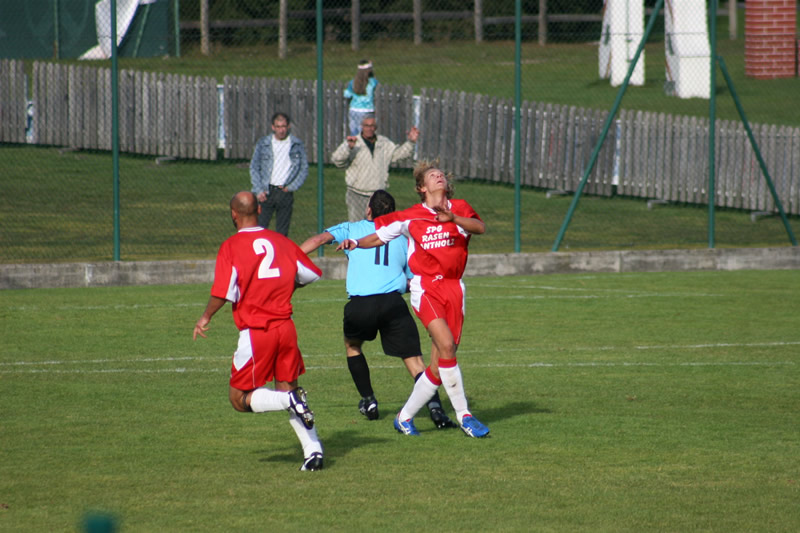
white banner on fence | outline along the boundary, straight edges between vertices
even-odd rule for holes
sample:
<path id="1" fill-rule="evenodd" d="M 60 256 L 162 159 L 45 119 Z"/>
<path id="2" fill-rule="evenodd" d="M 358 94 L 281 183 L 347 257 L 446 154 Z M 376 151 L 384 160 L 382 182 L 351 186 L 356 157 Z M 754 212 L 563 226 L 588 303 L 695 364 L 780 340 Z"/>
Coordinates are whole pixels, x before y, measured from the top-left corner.
<path id="1" fill-rule="evenodd" d="M 602 80 L 610 78 L 612 86 L 618 86 L 623 83 L 631 62 L 644 35 L 644 9 L 643 0 L 604 0 L 602 33 L 599 46 L 599 75 Z M 645 81 L 644 67 L 645 63 L 645 55 L 643 50 L 635 67 L 629 83 L 633 85 L 643 85 Z"/>
<path id="2" fill-rule="evenodd" d="M 665 7 L 665 34 L 666 80 L 665 93 L 682 98 L 698 97 L 710 99 L 710 64 L 711 57 L 707 21 L 705 0 L 667 0 Z"/>
<path id="3" fill-rule="evenodd" d="M 79 59 L 107 59 L 111 57 L 111 14 L 110 0 L 100 0 L 95 6 L 96 29 L 98 40 L 98 45 L 92 48 L 82 55 Z M 116 40 L 119 47 L 134 18 L 138 6 L 157 2 L 154 0 L 117 0 L 116 5 L 117 36 Z"/>

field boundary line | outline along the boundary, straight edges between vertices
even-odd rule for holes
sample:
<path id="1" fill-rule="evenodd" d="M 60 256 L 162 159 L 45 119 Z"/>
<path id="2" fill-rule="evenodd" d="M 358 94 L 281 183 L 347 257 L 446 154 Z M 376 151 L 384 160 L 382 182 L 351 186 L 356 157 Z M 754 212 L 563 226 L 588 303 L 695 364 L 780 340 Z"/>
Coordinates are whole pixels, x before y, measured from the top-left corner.
<path id="1" fill-rule="evenodd" d="M 800 247 L 787 246 L 764 248 L 725 248 L 669 250 L 643 250 L 490 254 L 471 254 L 464 276 L 497 276 L 608 272 L 716 271 L 749 269 L 754 270 L 775 270 L 800 269 Z M 209 284 L 213 281 L 214 260 L 182 261 L 100 262 L 92 263 L 19 264 L 0 264 L 0 289 L 93 287 L 142 285 Z M 347 266 L 345 257 L 311 258 L 323 271 L 325 279 L 345 279 Z"/>

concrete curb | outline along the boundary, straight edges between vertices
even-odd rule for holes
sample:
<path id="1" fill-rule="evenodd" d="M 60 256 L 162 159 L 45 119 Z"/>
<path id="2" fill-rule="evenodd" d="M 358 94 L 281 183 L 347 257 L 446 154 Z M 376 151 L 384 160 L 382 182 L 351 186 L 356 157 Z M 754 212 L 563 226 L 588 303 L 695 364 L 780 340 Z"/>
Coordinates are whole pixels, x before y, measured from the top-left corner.
<path id="1" fill-rule="evenodd" d="M 800 247 L 766 248 L 580 252 L 552 252 L 542 253 L 470 255 L 465 276 L 498 276 L 601 272 L 639 272 L 684 271 L 800 269 Z M 37 264 L 0 264 L 0 289 L 97 287 L 114 286 L 204 283 L 211 284 L 214 273 L 214 260 L 160 261 Z M 312 258 L 323 271 L 325 279 L 345 279 L 347 264 L 344 257 Z"/>

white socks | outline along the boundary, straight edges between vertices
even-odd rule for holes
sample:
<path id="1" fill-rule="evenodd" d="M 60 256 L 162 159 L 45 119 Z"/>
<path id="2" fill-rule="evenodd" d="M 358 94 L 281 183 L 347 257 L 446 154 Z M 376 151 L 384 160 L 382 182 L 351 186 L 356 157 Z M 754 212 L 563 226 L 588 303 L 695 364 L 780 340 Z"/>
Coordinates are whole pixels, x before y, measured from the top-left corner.
<path id="1" fill-rule="evenodd" d="M 275 391 L 265 387 L 261 387 L 252 392 L 250 398 L 250 408 L 255 413 L 286 410 L 289 408 L 289 398 L 287 392 Z"/>
<path id="2" fill-rule="evenodd" d="M 445 390 L 456 413 L 458 423 L 460 424 L 464 415 L 470 414 L 463 384 L 462 376 L 457 362 L 453 359 L 453 366 L 446 367 L 442 365 L 442 361 L 440 361 L 440 366 L 439 371 Z"/>
<path id="3" fill-rule="evenodd" d="M 258 413 L 276 411 L 285 411 L 289 409 L 289 394 L 285 391 L 275 391 L 265 387 L 261 387 L 252 392 L 250 398 L 250 407 L 253 413 Z M 303 449 L 304 457 L 307 458 L 314 452 L 318 452 L 322 453 L 322 445 L 317 435 L 316 428 L 307 429 L 301 419 L 293 412 L 289 411 L 289 422 L 292 428 L 295 432 L 300 442 Z"/>
<path id="4" fill-rule="evenodd" d="M 431 380 L 439 381 L 430 374 L 430 370 L 428 367 L 425 372 L 417 380 L 411 394 L 406 403 L 400 411 L 398 416 L 401 421 L 404 421 L 413 418 L 422 407 L 426 405 L 431 398 L 435 393 L 440 383 L 435 383 Z"/>
<path id="5" fill-rule="evenodd" d="M 295 432 L 300 442 L 303 449 L 303 454 L 306 459 L 313 453 L 316 452 L 323 453 L 322 445 L 317 435 L 316 427 L 312 427 L 312 429 L 307 429 L 302 421 L 295 413 L 290 411 L 289 414 L 289 422 L 292 428 Z"/>

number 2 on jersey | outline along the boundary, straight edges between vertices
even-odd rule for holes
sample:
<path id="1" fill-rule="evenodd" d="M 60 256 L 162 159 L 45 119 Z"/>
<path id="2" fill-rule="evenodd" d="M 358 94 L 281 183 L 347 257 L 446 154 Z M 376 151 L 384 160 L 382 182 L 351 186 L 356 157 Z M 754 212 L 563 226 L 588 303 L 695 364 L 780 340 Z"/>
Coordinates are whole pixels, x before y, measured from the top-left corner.
<path id="1" fill-rule="evenodd" d="M 272 266 L 275 256 L 274 248 L 271 242 L 266 239 L 260 238 L 253 241 L 253 248 L 256 255 L 264 255 L 259 265 L 258 274 L 258 279 L 265 279 L 279 277 L 280 275 L 280 269 Z"/>

